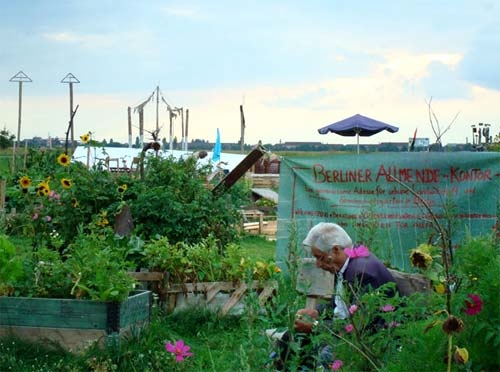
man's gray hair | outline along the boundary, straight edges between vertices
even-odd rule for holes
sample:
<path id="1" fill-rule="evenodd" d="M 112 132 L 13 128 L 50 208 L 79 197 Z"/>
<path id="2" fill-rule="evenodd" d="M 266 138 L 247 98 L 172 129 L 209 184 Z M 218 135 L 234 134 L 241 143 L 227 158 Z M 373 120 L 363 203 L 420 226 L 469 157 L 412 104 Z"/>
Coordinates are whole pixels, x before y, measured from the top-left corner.
<path id="1" fill-rule="evenodd" d="M 303 241 L 303 245 L 309 248 L 309 249 L 314 246 L 322 251 L 329 254 L 333 246 L 339 246 L 342 248 L 352 248 L 353 244 L 351 238 L 343 228 L 334 223 L 321 222 L 311 228 L 307 236 Z"/>

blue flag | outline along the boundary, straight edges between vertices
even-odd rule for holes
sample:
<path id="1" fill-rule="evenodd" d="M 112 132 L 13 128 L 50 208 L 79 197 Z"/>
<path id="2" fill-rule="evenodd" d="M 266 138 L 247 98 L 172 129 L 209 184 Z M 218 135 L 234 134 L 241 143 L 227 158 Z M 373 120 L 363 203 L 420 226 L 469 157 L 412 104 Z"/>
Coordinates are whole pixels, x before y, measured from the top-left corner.
<path id="1" fill-rule="evenodd" d="M 221 145 L 219 128 L 217 128 L 217 132 L 216 141 L 213 150 L 212 159 L 215 163 L 216 162 L 220 161 L 221 149 Z"/>

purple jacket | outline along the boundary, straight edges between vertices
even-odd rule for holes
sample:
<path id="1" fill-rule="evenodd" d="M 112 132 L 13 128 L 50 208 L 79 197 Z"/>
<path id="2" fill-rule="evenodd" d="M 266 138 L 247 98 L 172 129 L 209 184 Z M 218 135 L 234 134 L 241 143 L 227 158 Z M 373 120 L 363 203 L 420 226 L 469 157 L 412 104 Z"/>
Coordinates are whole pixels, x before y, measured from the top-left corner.
<path id="1" fill-rule="evenodd" d="M 357 284 L 367 289 L 370 286 L 375 289 L 389 282 L 395 282 L 394 278 L 382 262 L 377 257 L 370 253 L 370 255 L 366 257 L 361 257 L 351 258 L 343 275 L 344 280 L 351 285 Z"/>

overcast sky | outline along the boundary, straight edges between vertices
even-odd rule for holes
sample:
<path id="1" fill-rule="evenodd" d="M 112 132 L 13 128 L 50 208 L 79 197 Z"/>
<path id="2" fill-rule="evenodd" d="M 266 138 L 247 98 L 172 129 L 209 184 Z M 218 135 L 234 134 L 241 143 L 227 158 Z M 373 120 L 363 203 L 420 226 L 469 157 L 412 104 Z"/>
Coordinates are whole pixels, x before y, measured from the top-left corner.
<path id="1" fill-rule="evenodd" d="M 427 103 L 432 97 L 432 108 L 443 130 L 458 116 L 442 143 L 471 142 L 471 124 L 491 123 L 493 136 L 500 132 L 500 2 L 493 0 L 344 1 L 330 0 L 287 1 L 189 0 L 182 1 L 136 0 L 0 0 L 0 126 L 17 135 L 18 107 L 18 83 L 8 82 L 20 69 L 34 81 L 23 85 L 21 138 L 64 136 L 69 118 L 69 87 L 60 81 L 70 72 L 81 81 L 74 85 L 74 105 L 79 105 L 75 120 L 75 136 L 91 131 L 95 138 L 127 142 L 127 106 L 134 107 L 147 98 L 158 84 L 166 101 L 173 106 L 189 109 L 189 137 L 214 141 L 219 127 L 222 142 L 237 142 L 240 137 L 239 105 L 243 104 L 246 120 L 245 142 L 249 144 L 294 141 L 314 141 L 326 143 L 356 143 L 354 138 L 318 134 L 318 128 L 358 113 L 400 127 L 397 134 L 384 133 L 361 139 L 359 143 L 406 142 L 418 128 L 417 136 L 435 139 L 429 120 Z M 145 129 L 155 129 L 155 101 L 145 107 Z M 167 106 L 160 105 L 161 138 L 169 136 Z M 133 114 L 133 139 L 138 135 L 138 114 Z M 181 139 L 181 121 L 174 120 L 174 134 Z"/>

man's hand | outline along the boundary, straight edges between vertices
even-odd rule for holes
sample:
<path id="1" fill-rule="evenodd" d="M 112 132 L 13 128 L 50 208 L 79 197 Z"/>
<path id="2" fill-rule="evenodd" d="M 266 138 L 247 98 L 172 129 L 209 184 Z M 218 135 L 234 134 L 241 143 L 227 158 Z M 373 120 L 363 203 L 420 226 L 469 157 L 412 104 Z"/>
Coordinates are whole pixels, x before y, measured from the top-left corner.
<path id="1" fill-rule="evenodd" d="M 311 333 L 314 325 L 314 322 L 318 319 L 319 315 L 317 310 L 313 309 L 299 309 L 296 314 L 296 319 L 294 325 L 295 331 L 303 333 Z"/>

